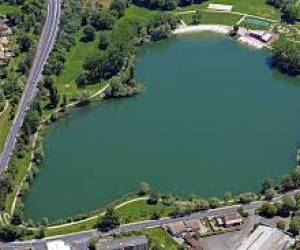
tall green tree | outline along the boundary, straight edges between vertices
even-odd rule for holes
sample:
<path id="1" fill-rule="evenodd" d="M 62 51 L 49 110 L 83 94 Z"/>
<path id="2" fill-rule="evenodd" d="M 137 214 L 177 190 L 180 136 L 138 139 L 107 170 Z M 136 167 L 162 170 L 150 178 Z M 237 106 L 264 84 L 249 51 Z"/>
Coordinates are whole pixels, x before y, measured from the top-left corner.
<path id="1" fill-rule="evenodd" d="M 102 231 L 108 231 L 113 229 L 119 226 L 120 224 L 120 219 L 118 215 L 113 207 L 108 207 L 105 212 L 104 216 L 99 218 L 99 219 L 96 226 L 97 226 L 98 229 Z"/>

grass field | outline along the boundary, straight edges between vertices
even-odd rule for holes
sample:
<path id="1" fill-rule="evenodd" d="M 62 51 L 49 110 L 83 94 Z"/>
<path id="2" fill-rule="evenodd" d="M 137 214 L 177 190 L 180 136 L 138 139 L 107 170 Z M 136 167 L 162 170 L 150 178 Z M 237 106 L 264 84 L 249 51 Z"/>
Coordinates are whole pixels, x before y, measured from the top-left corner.
<path id="1" fill-rule="evenodd" d="M 18 167 L 18 169 L 15 182 L 16 184 L 16 185 L 11 193 L 7 196 L 6 203 L 6 212 L 10 212 L 14 198 L 15 198 L 17 191 L 18 188 L 25 176 L 27 172 L 29 164 L 30 164 L 30 152 L 28 151 L 26 151 L 24 155 L 24 158 L 20 159 L 19 160 L 18 158 L 16 163 Z"/>
<path id="2" fill-rule="evenodd" d="M 18 13 L 20 12 L 20 8 L 16 5 L 12 5 L 4 3 L 1 3 L 0 6 L 0 14 L 4 15 L 10 13 Z"/>
<path id="3" fill-rule="evenodd" d="M 277 10 L 275 10 L 272 6 L 268 5 L 267 5 L 265 0 L 209 0 L 203 4 L 197 5 L 193 5 L 182 8 L 180 11 L 197 10 L 201 10 L 206 9 L 209 3 L 234 5 L 233 6 L 233 11 L 260 16 L 267 18 L 279 20 L 280 16 Z"/>
<path id="4" fill-rule="evenodd" d="M 121 207 L 116 210 L 121 220 L 121 224 L 146 220 L 151 219 L 151 217 L 155 211 L 159 211 L 163 216 L 167 216 L 174 210 L 170 207 L 168 207 L 161 204 L 153 205 L 149 205 L 143 200 L 133 202 Z M 46 235 L 49 236 L 67 234 L 87 230 L 93 229 L 97 221 L 97 218 L 90 220 L 84 222 L 55 229 L 46 229 Z"/>
<path id="5" fill-rule="evenodd" d="M 83 70 L 83 65 L 87 57 L 93 55 L 98 50 L 97 45 L 97 37 L 94 41 L 86 43 L 80 40 L 82 36 L 82 31 L 77 33 L 76 44 L 67 55 L 66 61 L 64 65 L 64 69 L 62 73 L 57 77 L 54 80 L 57 86 L 58 90 L 61 95 L 66 94 L 69 100 L 70 99 L 77 96 L 83 89 L 78 88 L 75 82 L 77 77 Z M 93 84 L 95 85 L 88 86 L 84 89 L 91 91 L 95 91 L 103 87 L 103 84 Z"/>
<path id="6" fill-rule="evenodd" d="M 224 13 L 203 12 L 202 13 L 201 11 L 202 15 L 201 23 L 204 24 L 216 24 L 233 25 L 237 23 L 241 18 L 241 16 L 236 14 Z M 194 14 L 186 14 L 184 15 L 180 15 L 180 16 L 187 25 L 192 24 L 192 15 Z"/>
<path id="7" fill-rule="evenodd" d="M 117 211 L 122 220 L 123 223 L 129 223 L 139 221 L 147 220 L 151 219 L 152 216 L 154 212 L 160 212 L 162 216 L 167 216 L 173 211 L 173 207 L 164 206 L 163 204 L 159 203 L 156 205 L 148 205 L 146 201 L 138 201 L 133 203 L 132 203 L 118 209 Z"/>
<path id="8" fill-rule="evenodd" d="M 171 237 L 167 232 L 160 228 L 155 228 L 151 229 L 145 230 L 146 235 L 147 235 L 150 242 L 150 243 L 154 243 L 156 245 L 161 247 L 161 249 L 176 250 L 178 249 L 178 245 Z"/>
<path id="9" fill-rule="evenodd" d="M 11 107 L 9 105 L 5 112 L 1 114 L 0 119 L 0 155 L 3 149 L 5 143 L 11 122 L 10 117 L 10 111 Z"/>

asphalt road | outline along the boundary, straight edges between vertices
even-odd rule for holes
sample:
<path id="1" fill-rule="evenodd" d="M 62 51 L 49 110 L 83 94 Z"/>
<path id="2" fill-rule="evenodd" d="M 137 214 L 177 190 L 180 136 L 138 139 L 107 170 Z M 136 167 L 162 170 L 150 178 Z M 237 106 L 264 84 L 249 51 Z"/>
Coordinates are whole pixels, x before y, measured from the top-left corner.
<path id="1" fill-rule="evenodd" d="M 59 31 L 60 11 L 61 13 L 60 6 L 61 0 L 48 0 L 48 8 L 46 20 L 39 41 L 35 57 L 29 74 L 28 79 L 21 98 L 15 117 L 11 126 L 10 131 L 5 144 L 0 160 L 0 174 L 5 171 L 8 165 L 11 156 L 14 149 L 17 138 L 27 112 L 29 108 L 31 103 L 35 96 L 37 92 L 37 84 L 44 66 L 53 47 L 56 37 L 58 29 Z"/>
<path id="2" fill-rule="evenodd" d="M 97 230 L 92 230 L 90 231 L 77 233 L 68 235 L 58 236 L 51 238 L 39 240 L 26 241 L 20 242 L 13 242 L 5 244 L 0 245 L 4 249 L 21 249 L 28 248 L 33 245 L 36 249 L 44 249 L 45 243 L 52 240 L 62 240 L 69 243 L 78 242 L 87 242 L 90 238 L 98 236 L 106 236 L 111 235 L 115 233 L 125 232 L 138 231 L 143 229 L 161 227 L 169 223 L 188 219 L 197 218 L 199 219 L 211 216 L 219 216 L 226 212 L 232 210 L 236 210 L 241 205 L 233 205 L 235 206 L 213 209 L 209 210 L 195 213 L 183 217 L 173 218 L 162 218 L 159 220 L 148 221 L 122 225 L 119 227 L 106 233 L 101 232 Z M 244 206 L 245 210 L 252 210 L 259 207 L 262 203 L 256 203 Z"/>
<path id="3" fill-rule="evenodd" d="M 25 241 L 5 243 L 0 243 L 0 248 L 9 250 L 26 249 L 30 248 L 32 245 L 36 249 L 42 250 L 45 249 L 46 243 L 47 241 L 56 240 L 62 240 L 69 243 L 73 243 L 76 242 L 80 244 L 86 242 L 93 237 L 100 236 L 106 236 L 122 232 L 126 232 L 139 231 L 143 229 L 161 227 L 169 223 L 194 218 L 199 219 L 211 216 L 219 216 L 229 211 L 238 209 L 239 207 L 243 207 L 245 212 L 253 213 L 256 209 L 260 208 L 264 201 L 256 201 L 251 203 L 243 205 L 235 205 L 213 209 L 211 209 L 176 218 L 162 218 L 158 220 L 147 221 L 121 225 L 121 226 L 117 228 L 106 233 L 101 232 L 97 230 L 92 230 L 84 232 L 80 232 L 67 235 L 56 236 L 44 239 L 38 240 Z M 274 198 L 272 201 L 281 202 L 283 195 L 281 194 Z M 293 196 L 300 191 L 299 189 L 292 191 L 288 192 L 289 195 Z M 85 244 L 81 244 L 82 246 Z"/>

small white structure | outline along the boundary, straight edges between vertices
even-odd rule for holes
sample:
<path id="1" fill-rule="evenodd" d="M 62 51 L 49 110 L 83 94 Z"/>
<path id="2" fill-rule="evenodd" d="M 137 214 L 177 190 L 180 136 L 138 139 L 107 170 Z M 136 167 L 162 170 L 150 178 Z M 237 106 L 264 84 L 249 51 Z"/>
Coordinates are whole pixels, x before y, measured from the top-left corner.
<path id="1" fill-rule="evenodd" d="M 232 5 L 216 4 L 209 4 L 207 8 L 211 10 L 226 12 L 228 12 L 232 11 L 233 6 Z"/>
<path id="2" fill-rule="evenodd" d="M 65 242 L 61 240 L 56 240 L 58 241 L 53 241 L 47 242 L 47 249 L 50 250 L 71 250 L 71 247 L 69 245 L 65 244 Z"/>
<path id="3" fill-rule="evenodd" d="M 289 245 L 293 243 L 294 240 L 290 237 L 279 230 L 278 229 L 260 225 L 256 228 L 254 232 L 249 235 L 241 244 L 238 249 L 239 250 L 256 250 L 260 249 L 267 250 L 279 250 L 286 249 Z"/>

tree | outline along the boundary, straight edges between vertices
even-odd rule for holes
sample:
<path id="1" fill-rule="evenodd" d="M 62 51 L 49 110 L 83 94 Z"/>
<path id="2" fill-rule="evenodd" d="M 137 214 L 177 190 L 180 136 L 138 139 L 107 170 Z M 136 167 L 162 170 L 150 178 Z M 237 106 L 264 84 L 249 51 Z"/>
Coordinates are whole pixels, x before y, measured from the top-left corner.
<path id="1" fill-rule="evenodd" d="M 91 19 L 91 25 L 98 30 L 108 30 L 112 29 L 114 24 L 116 20 L 116 18 L 110 11 L 106 11 L 102 10 L 104 11 L 96 11 L 92 14 Z"/>
<path id="2" fill-rule="evenodd" d="M 57 106 L 59 102 L 59 98 L 60 100 L 57 89 L 54 85 L 53 87 L 49 89 L 49 94 L 50 104 L 52 108 L 58 107 Z"/>
<path id="3" fill-rule="evenodd" d="M 231 201 L 233 198 L 233 194 L 230 192 L 225 192 L 224 197 L 224 201 L 227 202 Z"/>
<path id="4" fill-rule="evenodd" d="M 199 24 L 201 22 L 202 16 L 201 12 L 197 11 L 192 15 L 192 23 L 195 24 Z"/>
<path id="5" fill-rule="evenodd" d="M 50 225 L 49 224 L 49 221 L 47 217 L 43 217 L 41 220 L 41 225 L 46 226 Z"/>
<path id="6" fill-rule="evenodd" d="M 284 221 L 282 220 L 278 220 L 276 226 L 278 229 L 284 231 L 286 226 Z"/>
<path id="7" fill-rule="evenodd" d="M 38 231 L 37 229 L 36 237 L 37 239 L 41 239 L 45 237 L 45 226 L 39 226 Z"/>
<path id="8" fill-rule="evenodd" d="M 23 236 L 24 232 L 19 228 L 15 226 L 7 225 L 6 226 L 0 225 L 0 238 L 1 240 L 6 242 L 13 241 L 19 239 Z"/>
<path id="9" fill-rule="evenodd" d="M 284 213 L 288 213 L 295 210 L 296 208 L 296 202 L 290 195 L 286 194 L 285 194 L 282 199 L 282 205 L 281 207 Z"/>
<path id="10" fill-rule="evenodd" d="M 88 81 L 88 78 L 86 72 L 81 73 L 79 76 L 78 76 L 76 80 L 76 85 L 77 83 L 78 87 L 82 87 L 86 85 L 87 85 Z"/>
<path id="11" fill-rule="evenodd" d="M 294 23 L 297 19 L 299 14 L 299 10 L 296 5 L 295 3 L 289 3 L 285 5 L 284 5 L 282 9 L 281 10 L 283 14 L 283 19 L 288 22 L 290 23 Z"/>
<path id="12" fill-rule="evenodd" d="M 116 12 L 116 14 L 117 12 L 119 17 L 123 16 L 125 12 L 126 6 L 125 2 L 121 0 L 113 0 L 113 2 L 111 4 L 110 9 Z"/>
<path id="13" fill-rule="evenodd" d="M 148 183 L 144 182 L 143 181 L 140 185 L 140 188 L 139 193 L 141 196 L 146 195 L 150 193 L 150 185 Z"/>
<path id="14" fill-rule="evenodd" d="M 289 231 L 294 235 L 295 235 L 295 236 L 299 234 L 300 228 L 300 216 L 296 216 L 292 217 L 289 227 Z"/>
<path id="15" fill-rule="evenodd" d="M 294 184 L 291 176 L 290 175 L 286 175 L 282 177 L 281 181 L 281 185 L 284 191 L 288 191 L 292 189 L 294 186 Z"/>
<path id="16" fill-rule="evenodd" d="M 162 214 L 161 210 L 156 210 L 152 213 L 151 218 L 151 219 L 156 220 L 160 219 L 162 215 Z"/>
<path id="17" fill-rule="evenodd" d="M 286 73 L 293 76 L 296 76 L 300 74 L 300 44 L 296 43 L 293 42 L 286 39 L 282 39 L 280 40 L 274 44 L 274 48 L 271 59 L 271 65 L 278 68 L 278 69 L 284 73 Z"/>
<path id="18" fill-rule="evenodd" d="M 210 207 L 214 209 L 215 208 L 219 207 L 220 205 L 220 201 L 217 197 L 213 197 L 209 199 L 209 201 Z"/>
<path id="19" fill-rule="evenodd" d="M 257 195 L 253 193 L 249 192 L 241 194 L 240 193 L 239 200 L 240 202 L 244 204 L 249 203 L 257 199 Z"/>
<path id="20" fill-rule="evenodd" d="M 278 208 L 277 207 L 274 203 L 264 202 L 261 207 L 260 212 L 261 215 L 266 217 L 269 218 L 276 216 L 278 212 Z"/>
<path id="21" fill-rule="evenodd" d="M 39 124 L 40 117 L 38 111 L 34 110 L 30 110 L 27 114 L 24 121 L 24 125 L 23 126 L 29 130 L 29 134 L 34 134 L 37 130 L 37 128 Z"/>
<path id="22" fill-rule="evenodd" d="M 111 43 L 110 39 L 110 35 L 106 32 L 101 32 L 99 35 L 99 39 L 98 39 L 99 41 L 98 46 L 100 50 L 106 50 L 108 48 L 110 43 Z"/>
<path id="23" fill-rule="evenodd" d="M 156 205 L 158 203 L 159 199 L 159 195 L 156 193 L 151 193 L 149 199 L 147 201 L 148 204 L 151 205 Z"/>
<path id="24" fill-rule="evenodd" d="M 210 205 L 209 201 L 208 201 L 204 199 L 201 198 L 194 200 L 193 203 L 195 207 L 196 212 L 197 211 L 200 211 L 209 209 Z"/>
<path id="25" fill-rule="evenodd" d="M 62 108 L 63 106 L 63 112 L 66 112 L 68 107 L 68 102 L 66 94 L 64 94 L 63 97 Z"/>
<path id="26" fill-rule="evenodd" d="M 108 231 L 113 229 L 119 226 L 120 224 L 120 219 L 118 215 L 113 207 L 108 207 L 103 217 L 100 217 L 97 223 L 97 228 L 101 231 Z"/>
<path id="27" fill-rule="evenodd" d="M 299 187 L 300 185 L 300 166 L 298 166 L 294 168 L 291 173 L 292 179 L 295 187 Z"/>
<path id="28" fill-rule="evenodd" d="M 272 188 L 268 189 L 265 191 L 265 196 L 266 200 L 272 200 L 276 194 L 275 190 Z"/>
<path id="29" fill-rule="evenodd" d="M 267 191 L 265 190 L 272 189 L 275 187 L 275 181 L 273 179 L 269 178 L 265 178 L 262 183 L 262 193 L 264 193 Z"/>
<path id="30" fill-rule="evenodd" d="M 88 25 L 84 28 L 83 33 L 84 33 L 83 40 L 83 41 L 87 42 L 94 41 L 95 39 L 95 28 L 93 26 L 89 25 Z"/>
<path id="31" fill-rule="evenodd" d="M 1 88 L 0 91 L 0 112 L 4 110 L 6 102 L 6 101 L 3 90 Z"/>
<path id="32" fill-rule="evenodd" d="M 17 42 L 19 46 L 21 52 L 28 52 L 32 44 L 32 40 L 28 34 L 23 34 L 18 37 Z"/>
<path id="33" fill-rule="evenodd" d="M 45 76 L 43 80 L 43 85 L 46 89 L 50 90 L 49 89 L 53 88 L 54 84 L 54 82 L 52 78 L 53 77 L 47 76 Z"/>

